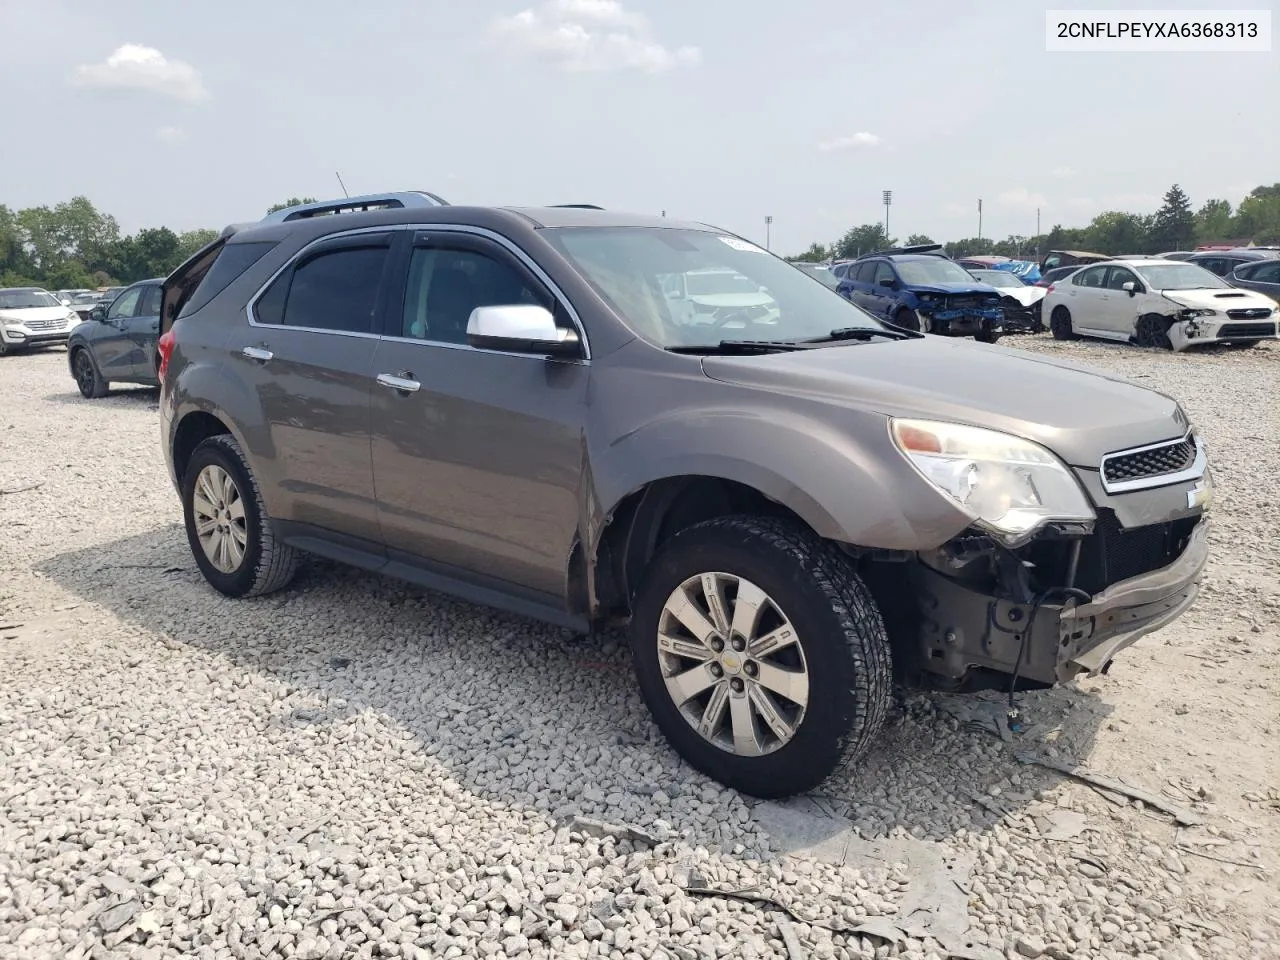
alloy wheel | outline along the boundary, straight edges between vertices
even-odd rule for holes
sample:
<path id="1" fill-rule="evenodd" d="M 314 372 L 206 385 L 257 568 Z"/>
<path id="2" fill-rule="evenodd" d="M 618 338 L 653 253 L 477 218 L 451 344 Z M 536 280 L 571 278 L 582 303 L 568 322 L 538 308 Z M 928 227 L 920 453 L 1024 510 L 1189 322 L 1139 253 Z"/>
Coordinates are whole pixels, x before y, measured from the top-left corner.
<path id="1" fill-rule="evenodd" d="M 794 738 L 805 716 L 809 693 L 809 674 L 799 636 L 784 612 L 758 585 L 729 573 L 713 572 L 690 577 L 671 593 L 662 609 L 656 641 L 663 680 L 669 695 L 687 722 L 708 742 L 738 756 L 761 756 L 781 748 Z"/>
<path id="2" fill-rule="evenodd" d="M 197 476 L 193 498 L 193 508 L 197 538 L 209 562 L 221 573 L 230 574 L 236 572 L 243 562 L 248 540 L 244 501 L 234 481 L 229 473 L 216 464 L 208 464 Z"/>
<path id="3" fill-rule="evenodd" d="M 77 385 L 84 396 L 88 397 L 92 395 L 95 382 L 95 374 L 92 361 L 85 350 L 81 349 L 76 355 L 74 363 L 74 374 Z"/>

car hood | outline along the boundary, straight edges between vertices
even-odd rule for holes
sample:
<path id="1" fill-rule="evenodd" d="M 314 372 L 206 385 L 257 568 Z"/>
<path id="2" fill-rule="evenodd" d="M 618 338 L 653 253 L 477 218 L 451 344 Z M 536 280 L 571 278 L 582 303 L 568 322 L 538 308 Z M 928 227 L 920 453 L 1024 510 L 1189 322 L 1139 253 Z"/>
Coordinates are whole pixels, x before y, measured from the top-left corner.
<path id="1" fill-rule="evenodd" d="M 1260 307 L 1271 307 L 1274 303 L 1262 294 L 1239 288 L 1222 289 L 1210 288 L 1195 290 L 1173 290 L 1161 291 L 1164 297 L 1184 306 L 1220 310 Z"/>
<path id="2" fill-rule="evenodd" d="M 914 293 L 1000 293 L 990 284 L 976 280 L 971 283 L 907 283 L 907 289 Z"/>
<path id="3" fill-rule="evenodd" d="M 775 302 L 773 298 L 767 294 L 761 293 L 741 292 L 737 293 L 699 294 L 689 296 L 690 300 L 699 304 L 716 307 L 740 307 L 770 305 Z"/>
<path id="4" fill-rule="evenodd" d="M 999 288 L 1002 294 L 1014 298 L 1026 308 L 1043 299 L 1047 292 L 1046 288 L 1030 286 L 1023 287 Z"/>
<path id="5" fill-rule="evenodd" d="M 11 308 L 0 309 L 0 319 L 8 320 L 23 323 L 53 319 L 61 319 L 66 318 L 70 307 L 58 306 L 11 309 Z"/>
<path id="6" fill-rule="evenodd" d="M 1187 428 L 1174 399 L 1119 377 L 1073 363 L 1023 351 L 950 338 L 927 336 L 905 341 L 861 343 L 751 357 L 710 356 L 703 359 L 704 373 L 713 380 L 782 393 L 818 397 L 891 416 L 946 420 L 1008 432 L 1043 444 L 1072 466 L 1096 469 L 1105 453 L 1179 437 Z"/>

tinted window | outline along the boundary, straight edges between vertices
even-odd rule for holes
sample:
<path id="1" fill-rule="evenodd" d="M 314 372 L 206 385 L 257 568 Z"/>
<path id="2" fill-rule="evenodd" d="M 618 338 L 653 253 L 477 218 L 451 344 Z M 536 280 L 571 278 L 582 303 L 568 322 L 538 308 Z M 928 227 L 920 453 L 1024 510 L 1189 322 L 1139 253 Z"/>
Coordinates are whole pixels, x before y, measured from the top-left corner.
<path id="1" fill-rule="evenodd" d="M 857 282 L 872 284 L 876 269 L 876 262 L 865 262 L 857 266 L 856 278 Z"/>
<path id="2" fill-rule="evenodd" d="M 143 290 L 140 286 L 128 290 L 115 299 L 108 311 L 108 319 L 125 318 L 135 316 L 137 307 Z"/>
<path id="3" fill-rule="evenodd" d="M 389 247 L 383 246 L 348 247 L 321 252 L 281 275 L 256 303 L 255 314 L 258 322 L 329 330 L 368 333 L 374 330 L 374 316 Z"/>
<path id="4" fill-rule="evenodd" d="M 1280 261 L 1273 261 L 1260 264 L 1252 269 L 1248 274 L 1248 279 L 1255 282 L 1270 283 L 1280 283 Z"/>
<path id="5" fill-rule="evenodd" d="M 1109 273 L 1106 285 L 1109 289 L 1116 290 L 1123 290 L 1123 284 L 1129 282 L 1137 283 L 1137 277 L 1129 270 L 1123 268 L 1111 267 Z"/>
<path id="6" fill-rule="evenodd" d="M 887 262 L 881 261 L 876 261 L 875 266 L 872 283 L 879 284 L 885 280 L 892 281 L 896 279 L 894 272 Z"/>
<path id="7" fill-rule="evenodd" d="M 160 305 L 162 289 L 159 285 L 151 285 L 144 289 L 137 315 L 141 317 L 158 317 L 160 312 Z"/>
<path id="8" fill-rule="evenodd" d="M 1108 268 L 1103 266 L 1082 270 L 1072 276 L 1072 281 L 1074 285 L 1087 287 L 1100 288 L 1104 286 L 1106 273 Z"/>
<path id="9" fill-rule="evenodd" d="M 223 246 L 213 263 L 197 286 L 184 306 L 182 314 L 188 314 L 200 309 L 276 245 L 276 240 L 238 243 L 228 243 Z"/>
<path id="10" fill-rule="evenodd" d="M 552 309 L 555 304 L 548 294 L 530 284 L 519 270 L 504 260 L 475 251 L 440 247 L 420 247 L 414 249 L 411 259 L 402 320 L 402 336 L 451 343 L 466 343 L 466 329 L 472 310 L 479 306 L 540 305 Z"/>

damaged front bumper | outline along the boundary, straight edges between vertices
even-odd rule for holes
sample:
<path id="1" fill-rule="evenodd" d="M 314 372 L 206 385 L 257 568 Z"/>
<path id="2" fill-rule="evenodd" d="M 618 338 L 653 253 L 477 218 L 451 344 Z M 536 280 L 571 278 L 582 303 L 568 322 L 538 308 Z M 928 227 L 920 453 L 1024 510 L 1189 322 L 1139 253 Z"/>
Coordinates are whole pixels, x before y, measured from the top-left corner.
<path id="1" fill-rule="evenodd" d="M 922 563 L 913 568 L 920 613 L 919 650 L 922 670 L 944 685 L 961 686 L 975 674 L 1012 674 L 1021 657 L 1018 677 L 1042 684 L 1061 683 L 1082 674 L 1093 675 L 1105 671 L 1115 656 L 1143 636 L 1166 625 L 1183 613 L 1194 601 L 1207 560 L 1208 519 L 1202 515 L 1177 558 L 1164 567 L 1120 581 L 1092 594 L 1087 603 L 1073 601 L 1035 606 L 990 595 Z"/>
<path id="2" fill-rule="evenodd" d="M 1191 310 L 1178 314 L 1169 328 L 1169 339 L 1175 351 L 1215 343 L 1248 342 L 1259 340 L 1280 339 L 1280 323 L 1274 310 L 1269 317 L 1261 318 L 1250 317 L 1237 319 L 1226 316 L 1204 317 L 1190 316 Z"/>

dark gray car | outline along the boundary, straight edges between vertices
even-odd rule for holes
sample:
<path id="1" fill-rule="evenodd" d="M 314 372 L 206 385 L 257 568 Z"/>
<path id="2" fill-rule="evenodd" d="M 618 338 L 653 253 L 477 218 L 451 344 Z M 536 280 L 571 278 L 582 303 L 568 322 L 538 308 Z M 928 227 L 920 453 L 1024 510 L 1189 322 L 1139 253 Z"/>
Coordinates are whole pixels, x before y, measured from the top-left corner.
<path id="1" fill-rule="evenodd" d="M 110 304 L 99 303 L 91 309 L 88 320 L 78 325 L 71 333 L 67 343 L 69 369 L 83 396 L 90 399 L 104 397 L 113 381 L 153 386 L 157 385 L 159 318 L 163 278 L 153 278 L 126 287 Z"/>
<path id="2" fill-rule="evenodd" d="M 1280 303 L 1280 259 L 1271 258 L 1252 261 L 1235 266 L 1227 278 L 1231 285 L 1261 293 Z"/>
<path id="3" fill-rule="evenodd" d="M 282 220 L 229 229 L 165 281 L 161 408 L 163 451 L 183 504 L 190 548 L 207 581 L 228 596 L 258 595 L 286 586 L 305 551 L 577 630 L 628 623 L 638 685 L 662 732 L 687 760 L 716 779 L 760 797 L 806 790 L 870 746 L 889 708 L 892 680 L 950 689 L 1027 689 L 1104 671 L 1118 652 L 1191 605 L 1205 563 L 1210 479 L 1203 447 L 1172 397 L 1064 361 L 890 328 L 755 244 L 708 226 L 594 210 L 417 206 Z M 673 275 L 732 270 L 769 294 L 771 306 L 683 314 L 668 297 Z"/>

